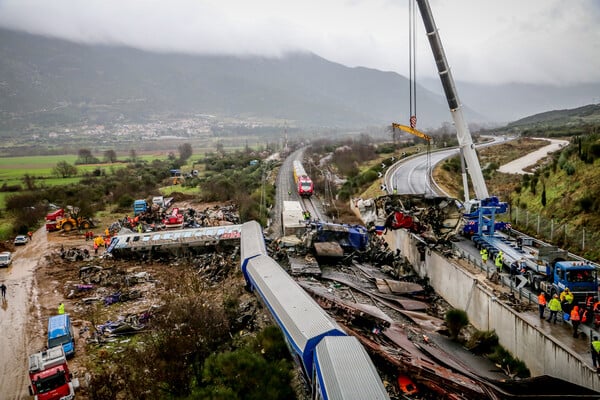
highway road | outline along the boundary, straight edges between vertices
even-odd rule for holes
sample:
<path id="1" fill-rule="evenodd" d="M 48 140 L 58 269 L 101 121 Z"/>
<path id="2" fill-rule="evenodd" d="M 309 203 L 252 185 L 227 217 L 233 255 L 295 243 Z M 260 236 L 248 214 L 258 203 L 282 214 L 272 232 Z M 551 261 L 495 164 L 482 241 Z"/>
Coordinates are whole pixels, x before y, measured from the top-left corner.
<path id="1" fill-rule="evenodd" d="M 396 188 L 398 194 L 422 194 L 435 196 L 436 195 L 448 195 L 436 186 L 431 177 L 432 168 L 441 161 L 456 155 L 459 151 L 458 147 L 436 151 L 429 154 L 424 153 L 409 157 L 398 162 L 388 168 L 385 175 L 384 181 L 390 194 Z M 490 137 L 491 141 L 477 145 L 476 148 L 499 144 L 512 139 L 504 137 Z"/>

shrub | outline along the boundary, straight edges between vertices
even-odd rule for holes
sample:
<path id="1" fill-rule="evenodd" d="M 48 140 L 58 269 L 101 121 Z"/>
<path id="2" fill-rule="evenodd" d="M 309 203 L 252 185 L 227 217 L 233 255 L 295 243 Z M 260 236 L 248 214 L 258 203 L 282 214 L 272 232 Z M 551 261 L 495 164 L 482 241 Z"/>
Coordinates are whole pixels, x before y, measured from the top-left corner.
<path id="1" fill-rule="evenodd" d="M 575 167 L 569 162 L 568 162 L 563 165 L 563 169 L 568 176 L 572 176 L 576 171 Z"/>
<path id="2" fill-rule="evenodd" d="M 452 339 L 456 340 L 460 334 L 460 331 L 469 324 L 468 314 L 463 310 L 457 309 L 451 309 L 447 311 L 445 316 L 445 320 L 449 330 Z"/>
<path id="3" fill-rule="evenodd" d="M 132 196 L 128 194 L 123 194 L 118 200 L 118 204 L 119 208 L 126 209 L 131 208 L 133 204 L 134 200 Z"/>

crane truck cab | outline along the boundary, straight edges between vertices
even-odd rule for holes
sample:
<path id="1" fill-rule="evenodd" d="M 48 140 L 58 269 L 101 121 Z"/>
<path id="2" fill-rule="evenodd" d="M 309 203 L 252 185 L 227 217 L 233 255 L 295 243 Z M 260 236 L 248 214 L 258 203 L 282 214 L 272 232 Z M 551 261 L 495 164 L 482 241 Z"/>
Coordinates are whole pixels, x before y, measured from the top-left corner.
<path id="1" fill-rule="evenodd" d="M 556 261 L 553 266 L 547 266 L 547 277 L 548 279 L 539 283 L 539 288 L 544 290 L 552 295 L 561 293 L 567 286 L 573 294 L 576 301 L 584 301 L 588 295 L 598 296 L 598 282 L 597 271 L 594 266 L 582 261 Z"/>
<path id="2" fill-rule="evenodd" d="M 29 391 L 31 396 L 36 400 L 71 400 L 75 398 L 75 389 L 79 388 L 79 383 L 78 379 L 73 379 L 72 375 L 69 371 L 65 355 L 62 346 L 58 346 L 45 351 L 36 353 L 29 356 L 29 376 L 30 382 Z"/>

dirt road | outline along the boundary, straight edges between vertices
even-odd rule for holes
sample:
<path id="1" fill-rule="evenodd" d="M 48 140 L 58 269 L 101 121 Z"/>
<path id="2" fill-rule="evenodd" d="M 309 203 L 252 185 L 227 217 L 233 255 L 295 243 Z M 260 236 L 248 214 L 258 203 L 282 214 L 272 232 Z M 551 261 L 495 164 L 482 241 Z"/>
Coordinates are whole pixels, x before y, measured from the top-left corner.
<path id="1" fill-rule="evenodd" d="M 45 331 L 41 318 L 35 318 L 35 315 L 40 315 L 40 307 L 35 282 L 34 273 L 39 263 L 45 262 L 44 254 L 48 249 L 48 243 L 46 233 L 43 227 L 34 234 L 31 242 L 14 250 L 12 266 L 5 269 L 0 269 L 0 282 L 4 282 L 7 287 L 6 300 L 2 302 L 0 313 L 0 352 L 1 356 L 0 369 L 0 398 L 5 399 L 29 399 L 28 384 L 28 354 L 42 348 L 44 343 L 43 335 Z M 40 332 L 32 336 L 32 332 Z"/>
<path id="2" fill-rule="evenodd" d="M 539 149 L 520 158 L 503 165 L 499 168 L 499 172 L 515 174 L 527 174 L 532 172 L 525 171 L 526 168 L 536 164 L 540 160 L 548 156 L 549 153 L 554 152 L 569 144 L 569 142 L 565 140 L 539 138 L 539 140 L 546 140 L 552 143 Z"/>

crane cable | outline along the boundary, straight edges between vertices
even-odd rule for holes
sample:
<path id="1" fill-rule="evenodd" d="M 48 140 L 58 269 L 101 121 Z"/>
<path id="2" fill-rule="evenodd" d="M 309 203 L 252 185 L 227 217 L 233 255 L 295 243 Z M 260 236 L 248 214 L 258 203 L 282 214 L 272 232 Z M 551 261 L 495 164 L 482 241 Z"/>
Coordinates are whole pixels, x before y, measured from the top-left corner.
<path id="1" fill-rule="evenodd" d="M 416 12 L 416 7 L 415 0 L 409 0 L 409 22 L 408 26 L 409 32 L 409 96 L 410 122 L 409 124 L 412 129 L 416 128 L 416 75 L 416 56 L 415 52 L 416 44 L 415 28 Z"/>
<path id="2" fill-rule="evenodd" d="M 417 94 L 416 71 L 416 28 L 417 8 L 415 0 L 408 0 L 409 4 L 409 24 L 408 22 L 409 31 L 409 108 L 410 116 L 409 121 L 409 125 L 412 129 L 416 129 L 417 121 Z M 430 144 L 430 140 L 427 140 L 427 163 L 428 179 L 429 179 L 431 167 Z"/>

